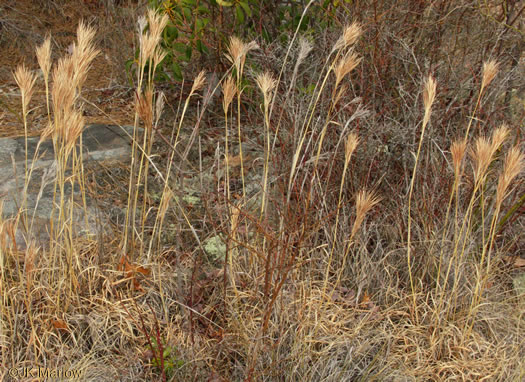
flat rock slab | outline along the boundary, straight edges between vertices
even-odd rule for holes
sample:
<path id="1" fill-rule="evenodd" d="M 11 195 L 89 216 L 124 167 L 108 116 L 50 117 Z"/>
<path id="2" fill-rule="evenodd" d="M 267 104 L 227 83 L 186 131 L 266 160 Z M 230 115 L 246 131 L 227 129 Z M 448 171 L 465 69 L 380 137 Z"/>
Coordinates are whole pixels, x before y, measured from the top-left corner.
<path id="1" fill-rule="evenodd" d="M 27 139 L 27 148 L 28 168 L 33 168 L 26 199 L 27 224 L 32 227 L 29 235 L 23 232 L 20 223 L 16 235 L 17 249 L 26 249 L 27 241 L 32 240 L 38 245 L 45 245 L 49 238 L 48 234 L 50 217 L 53 210 L 54 183 L 56 172 L 56 164 L 53 145 L 51 139 L 41 143 L 35 160 L 35 153 L 40 137 Z M 0 203 L 3 203 L 2 218 L 7 219 L 17 214 L 23 201 L 23 192 L 25 179 L 26 143 L 24 136 L 16 138 L 0 138 Z M 129 161 L 131 154 L 131 137 L 133 133 L 133 126 L 122 127 L 109 125 L 94 124 L 85 127 L 82 135 L 83 151 L 83 160 L 85 164 L 104 161 Z M 76 234 L 89 232 L 95 234 L 106 226 L 101 219 L 100 211 L 96 211 L 91 200 L 87 199 L 87 210 L 81 207 L 83 203 L 77 186 L 74 193 L 76 207 L 73 219 L 77 230 Z M 67 181 L 65 194 L 69 201 L 71 194 L 71 184 Z M 58 212 L 55 207 L 55 217 Z"/>

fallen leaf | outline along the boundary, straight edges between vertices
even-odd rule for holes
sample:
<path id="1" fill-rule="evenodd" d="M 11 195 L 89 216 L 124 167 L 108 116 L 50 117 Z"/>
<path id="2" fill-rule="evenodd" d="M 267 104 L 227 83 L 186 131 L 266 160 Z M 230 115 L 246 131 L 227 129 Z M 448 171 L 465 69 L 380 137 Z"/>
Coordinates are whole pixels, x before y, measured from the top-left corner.
<path id="1" fill-rule="evenodd" d="M 69 329 L 66 322 L 60 319 L 52 319 L 51 322 L 52 325 L 55 329 L 64 330 L 68 331 Z"/>
<path id="2" fill-rule="evenodd" d="M 512 266 L 516 268 L 525 267 L 525 259 L 518 256 L 507 256 L 503 257 L 510 263 L 513 265 Z"/>
<path id="3" fill-rule="evenodd" d="M 516 257 L 516 258 L 513 265 L 518 268 L 521 267 L 525 267 L 525 259 L 520 257 Z"/>

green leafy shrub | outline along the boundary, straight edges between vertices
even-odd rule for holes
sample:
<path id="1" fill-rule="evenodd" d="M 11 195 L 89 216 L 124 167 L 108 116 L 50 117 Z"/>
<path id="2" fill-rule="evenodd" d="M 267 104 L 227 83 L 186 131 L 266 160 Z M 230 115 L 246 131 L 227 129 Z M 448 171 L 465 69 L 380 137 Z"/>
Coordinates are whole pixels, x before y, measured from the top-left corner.
<path id="1" fill-rule="evenodd" d="M 316 33 L 337 24 L 337 12 L 347 9 L 342 5 L 351 1 L 328 0 L 313 3 L 309 12 L 302 17 L 305 6 L 304 1 L 290 1 L 278 0 L 271 2 L 260 0 L 149 0 L 149 6 L 169 16 L 170 21 L 162 36 L 162 46 L 167 53 L 157 70 L 157 82 L 170 81 L 170 73 L 175 81 L 182 81 L 184 68 L 190 63 L 194 64 L 197 58 L 212 60 L 214 67 L 220 66 L 224 57 L 223 48 L 231 34 L 242 35 L 251 39 L 263 38 L 267 43 L 279 38 L 286 43 L 291 35 L 298 29 L 303 33 Z M 138 49 L 134 60 L 128 60 L 126 67 L 129 75 L 133 65 L 138 59 Z M 200 66 L 205 66 L 201 61 Z"/>

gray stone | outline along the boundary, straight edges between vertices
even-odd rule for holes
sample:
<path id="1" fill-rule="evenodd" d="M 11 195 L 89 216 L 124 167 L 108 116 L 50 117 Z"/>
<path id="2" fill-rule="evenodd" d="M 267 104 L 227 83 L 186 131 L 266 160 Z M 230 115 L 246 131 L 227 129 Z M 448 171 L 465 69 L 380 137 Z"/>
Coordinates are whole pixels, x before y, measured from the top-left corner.
<path id="1" fill-rule="evenodd" d="M 37 158 L 33 160 L 38 143 L 39 137 L 27 139 L 28 168 L 33 168 L 27 194 L 25 208 L 27 220 L 19 223 L 16 235 L 17 249 L 24 249 L 29 241 L 33 241 L 38 245 L 46 245 L 49 241 L 49 227 L 50 217 L 53 211 L 54 183 L 56 175 L 56 164 L 52 140 L 47 140 L 41 144 L 37 154 Z M 24 136 L 15 138 L 0 138 L 0 203 L 3 203 L 2 216 L 4 220 L 14 217 L 19 211 L 24 199 L 23 194 L 25 179 L 25 150 L 26 144 Z M 128 161 L 131 156 L 131 137 L 133 133 L 133 127 L 129 126 L 124 127 L 95 124 L 87 126 L 82 133 L 83 151 L 83 160 L 86 165 L 94 162 L 109 161 Z M 88 233 L 97 234 L 101 229 L 106 232 L 107 224 L 99 218 L 103 215 L 95 207 L 91 200 L 87 198 L 87 212 L 84 208 L 78 185 L 76 185 L 74 195 L 75 211 L 73 216 L 75 235 Z M 64 211 L 69 211 L 68 205 L 71 194 L 71 184 L 66 182 L 65 192 L 66 198 Z M 31 227 L 29 234 L 25 233 L 24 226 Z M 58 214 L 58 209 L 54 208 L 54 215 Z"/>

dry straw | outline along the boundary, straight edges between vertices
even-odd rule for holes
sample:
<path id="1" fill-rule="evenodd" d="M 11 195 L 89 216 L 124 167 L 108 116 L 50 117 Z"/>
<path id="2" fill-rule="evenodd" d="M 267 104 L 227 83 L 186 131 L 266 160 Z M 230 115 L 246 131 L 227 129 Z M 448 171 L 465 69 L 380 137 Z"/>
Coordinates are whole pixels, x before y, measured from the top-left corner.
<path id="1" fill-rule="evenodd" d="M 420 155 L 424 136 L 425 135 L 426 127 L 429 121 L 432 107 L 436 93 L 436 83 L 432 76 L 429 76 L 425 82 L 423 94 L 424 114 L 422 129 L 419 141 L 418 149 L 416 155 L 411 180 L 408 197 L 408 210 L 407 233 L 407 262 L 408 268 L 413 301 L 413 307 L 416 314 L 416 321 L 419 320 L 416 301 L 416 292 L 413 278 L 411 254 L 411 230 L 412 226 L 411 209 L 412 198 Z"/>

